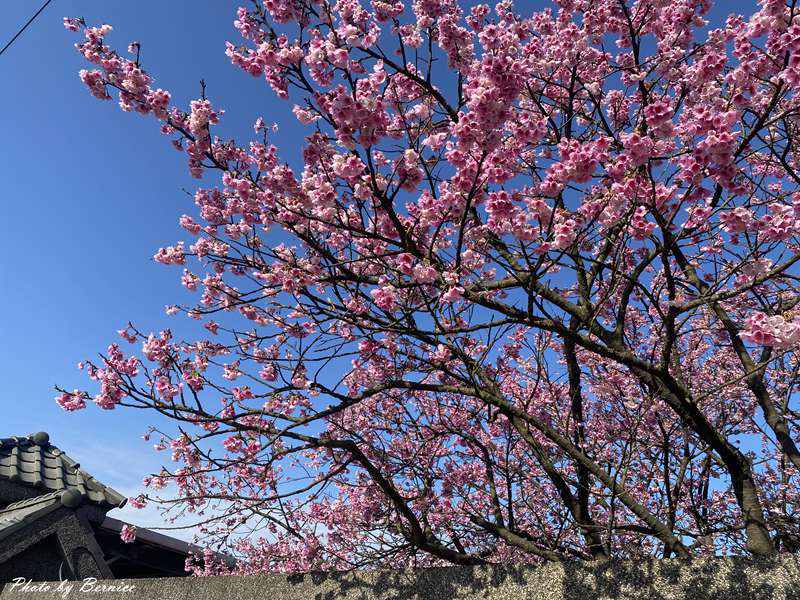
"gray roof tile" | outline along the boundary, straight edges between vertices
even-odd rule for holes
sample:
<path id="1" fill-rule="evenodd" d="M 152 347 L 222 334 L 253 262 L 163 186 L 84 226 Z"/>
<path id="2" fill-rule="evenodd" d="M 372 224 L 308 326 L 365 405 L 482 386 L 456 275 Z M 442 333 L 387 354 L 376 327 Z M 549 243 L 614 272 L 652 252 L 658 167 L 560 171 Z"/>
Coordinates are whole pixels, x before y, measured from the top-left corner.
<path id="1" fill-rule="evenodd" d="M 61 505 L 60 498 L 63 491 L 60 490 L 51 492 L 29 499 L 10 504 L 0 512 L 0 539 L 1 539 L 17 530 L 24 525 L 33 521 L 57 508 Z"/>
<path id="2" fill-rule="evenodd" d="M 0 439 L 0 477 L 15 481 L 44 490 L 60 492 L 66 489 L 76 489 L 91 503 L 109 507 L 118 507 L 125 503 L 126 498 L 113 489 L 104 485 L 80 468 L 76 462 L 56 447 L 49 443 L 49 436 L 39 433 L 26 437 L 15 437 Z"/>

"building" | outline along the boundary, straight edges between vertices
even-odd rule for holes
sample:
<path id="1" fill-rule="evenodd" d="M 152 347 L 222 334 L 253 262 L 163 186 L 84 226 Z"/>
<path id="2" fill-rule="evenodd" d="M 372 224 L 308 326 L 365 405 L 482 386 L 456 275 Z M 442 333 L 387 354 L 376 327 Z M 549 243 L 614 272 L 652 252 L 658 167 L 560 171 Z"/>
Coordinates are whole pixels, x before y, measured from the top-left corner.
<path id="1" fill-rule="evenodd" d="M 119 538 L 124 522 L 105 516 L 109 511 L 124 505 L 127 499 L 81 469 L 79 464 L 52 444 L 48 433 L 40 432 L 29 436 L 0 439 L 0 589 L 11 579 L 18 577 L 39 581 L 73 580 L 94 577 L 99 579 L 185 576 L 185 560 L 190 553 L 203 553 L 201 548 L 150 530 L 137 528 L 136 541 L 126 544 Z"/>

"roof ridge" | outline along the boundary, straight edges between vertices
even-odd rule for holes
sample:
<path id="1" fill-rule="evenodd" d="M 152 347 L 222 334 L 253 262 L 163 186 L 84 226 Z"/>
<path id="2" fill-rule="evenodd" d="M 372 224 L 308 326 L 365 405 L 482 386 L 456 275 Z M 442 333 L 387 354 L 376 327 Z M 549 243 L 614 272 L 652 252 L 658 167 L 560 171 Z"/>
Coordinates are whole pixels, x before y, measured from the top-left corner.
<path id="1" fill-rule="evenodd" d="M 64 490 L 55 490 L 36 497 L 25 499 L 14 502 L 8 505 L 0 511 L 0 516 L 1 518 L 3 513 L 17 509 L 37 504 L 61 496 Z"/>
<path id="2" fill-rule="evenodd" d="M 60 506 L 66 506 L 62 499 L 65 493 L 49 493 L 38 497 L 15 503 L 13 507 L 8 507 L 4 510 L 0 512 L 0 539 L 4 538 L 19 530 L 26 524 L 43 516 L 49 514 Z"/>

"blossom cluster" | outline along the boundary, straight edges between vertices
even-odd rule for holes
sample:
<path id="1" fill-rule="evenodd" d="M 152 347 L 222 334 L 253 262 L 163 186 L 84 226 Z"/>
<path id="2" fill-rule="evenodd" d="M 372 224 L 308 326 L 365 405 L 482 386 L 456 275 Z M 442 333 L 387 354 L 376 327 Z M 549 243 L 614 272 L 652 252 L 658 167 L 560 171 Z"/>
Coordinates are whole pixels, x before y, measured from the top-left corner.
<path id="1" fill-rule="evenodd" d="M 92 96 L 154 119 L 201 183 L 178 223 L 189 238 L 154 250 L 153 260 L 174 269 L 190 301 L 167 305 L 168 315 L 186 314 L 197 335 L 181 341 L 168 330 L 150 333 L 129 325 L 118 332 L 132 354 L 113 344 L 96 360 L 82 364 L 98 391 L 62 390 L 57 402 L 66 410 L 133 405 L 178 423 L 154 444 L 175 465 L 146 479 L 154 494 L 178 490 L 166 505 L 199 517 L 201 532 L 241 556 L 236 572 L 599 558 L 696 555 L 745 550 L 761 556 L 799 544 L 786 507 L 800 503 L 796 416 L 800 221 L 797 121 L 800 101 L 800 16 L 779 0 L 762 0 L 754 14 L 712 23 L 712 0 L 558 0 L 542 10 L 508 0 L 468 7 L 455 0 L 263 0 L 235 12 L 237 39 L 225 45 L 229 62 L 273 91 L 307 133 L 289 140 L 256 119 L 252 139 L 229 139 L 218 100 L 227 90 L 205 89 L 181 109 L 141 63 L 138 43 L 123 57 L 107 43 L 113 29 L 66 18 L 64 28 L 84 35 L 77 49 L 91 65 L 78 75 Z M 228 572 L 210 553 L 189 565 L 198 574 Z M 754 461 L 737 444 L 753 439 Z"/>

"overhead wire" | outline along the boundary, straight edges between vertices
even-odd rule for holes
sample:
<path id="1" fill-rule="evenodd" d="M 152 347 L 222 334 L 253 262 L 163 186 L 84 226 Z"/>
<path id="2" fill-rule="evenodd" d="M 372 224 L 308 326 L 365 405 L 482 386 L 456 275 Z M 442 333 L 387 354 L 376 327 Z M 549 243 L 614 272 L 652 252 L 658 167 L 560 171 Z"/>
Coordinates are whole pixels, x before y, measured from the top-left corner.
<path id="1" fill-rule="evenodd" d="M 34 21 L 45 9 L 53 0 L 47 0 L 39 9 L 22 27 L 0 51 L 0 57 L 22 34 Z"/>

